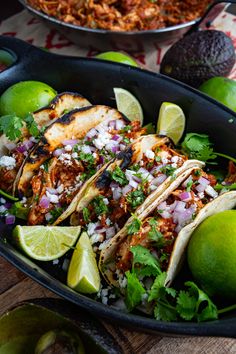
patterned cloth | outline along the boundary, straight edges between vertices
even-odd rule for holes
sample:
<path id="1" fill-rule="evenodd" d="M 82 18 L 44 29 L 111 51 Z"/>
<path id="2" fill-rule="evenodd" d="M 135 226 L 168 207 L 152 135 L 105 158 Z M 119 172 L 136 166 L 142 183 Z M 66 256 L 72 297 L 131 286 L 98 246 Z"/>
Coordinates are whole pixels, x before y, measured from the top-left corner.
<path id="1" fill-rule="evenodd" d="M 0 34 L 16 37 L 24 40 L 36 46 L 47 48 L 50 51 L 59 54 L 89 57 L 96 55 L 98 52 L 93 48 L 85 49 L 73 44 L 67 39 L 59 34 L 56 30 L 48 28 L 45 24 L 38 19 L 34 18 L 27 10 L 23 10 L 23 11 L 7 19 L 0 24 Z M 160 63 L 166 50 L 174 43 L 170 42 L 171 43 L 150 48 L 148 52 L 140 51 L 133 51 L 129 53 L 136 59 L 138 63 L 142 64 L 146 69 L 157 72 L 159 71 Z M 232 38 L 236 50 L 236 16 L 223 11 L 214 21 L 211 28 L 219 29 L 223 31 Z M 235 79 L 236 79 L 236 65 L 235 65 L 229 77 Z"/>

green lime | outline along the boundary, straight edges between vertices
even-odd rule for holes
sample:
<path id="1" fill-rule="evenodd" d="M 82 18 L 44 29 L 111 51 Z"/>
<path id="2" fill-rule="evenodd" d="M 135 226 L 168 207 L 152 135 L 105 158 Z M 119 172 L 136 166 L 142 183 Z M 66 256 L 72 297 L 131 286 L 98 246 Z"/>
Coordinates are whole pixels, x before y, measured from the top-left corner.
<path id="1" fill-rule="evenodd" d="M 79 292 L 84 293 L 90 294 L 98 292 L 100 287 L 100 277 L 98 268 L 95 256 L 87 233 L 83 232 L 78 241 L 75 249 L 73 253 L 71 261 L 69 267 L 67 278 L 67 282 L 68 286 Z"/>
<path id="2" fill-rule="evenodd" d="M 130 56 L 127 54 L 126 54 L 119 52 L 113 51 L 109 51 L 107 52 L 101 53 L 95 56 L 95 58 L 111 61 L 117 62 L 133 66 L 137 67 L 139 66 L 135 60 Z"/>
<path id="3" fill-rule="evenodd" d="M 222 103 L 229 108 L 236 112 L 236 81 L 234 80 L 223 77 L 215 77 L 208 80 L 202 84 L 199 88 L 199 90 L 203 92 Z"/>
<path id="4" fill-rule="evenodd" d="M 195 280 L 209 296 L 217 295 L 218 296 L 225 299 L 236 299 L 236 210 L 227 210 L 211 216 L 204 220 L 194 232 L 189 243 L 187 254 L 189 267 Z"/>
<path id="5" fill-rule="evenodd" d="M 73 227 L 69 226 L 23 226 L 17 225 L 13 231 L 13 236 L 16 242 L 21 249 L 30 257 L 37 260 L 46 261 L 57 259 L 66 253 L 75 243 L 79 235 L 81 230 L 80 226 Z"/>
<path id="6" fill-rule="evenodd" d="M 172 103 L 167 102 L 163 102 L 160 108 L 157 124 L 157 133 L 161 135 L 165 135 L 172 139 L 175 144 L 177 144 L 181 138 L 183 134 L 185 126 L 185 117 L 184 113 L 181 108 L 177 105 Z"/>
<path id="7" fill-rule="evenodd" d="M 117 109 L 122 113 L 131 121 L 140 121 L 140 125 L 142 126 L 144 117 L 143 116 L 143 111 L 141 106 L 139 102 L 135 96 L 128 91 L 122 88 L 113 88 L 114 92 L 116 101 Z"/>
<path id="8" fill-rule="evenodd" d="M 28 114 L 33 112 L 47 105 L 56 95 L 56 91 L 48 85 L 42 82 L 36 81 L 21 81 L 11 86 L 1 95 L 0 100 L 0 115 L 9 115 L 14 114 L 22 118 L 26 117 Z"/>

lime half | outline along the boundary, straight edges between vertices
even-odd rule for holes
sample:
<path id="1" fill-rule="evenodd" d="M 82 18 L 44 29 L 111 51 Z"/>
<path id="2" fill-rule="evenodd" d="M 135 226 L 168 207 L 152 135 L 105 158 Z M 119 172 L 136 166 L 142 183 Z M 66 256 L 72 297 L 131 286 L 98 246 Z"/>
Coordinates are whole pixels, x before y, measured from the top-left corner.
<path id="1" fill-rule="evenodd" d="M 73 253 L 71 261 L 69 267 L 67 278 L 67 282 L 68 286 L 79 292 L 84 293 L 90 294 L 98 292 L 100 287 L 100 277 L 95 256 L 87 233 L 83 232 L 76 245 L 76 248 Z"/>
<path id="2" fill-rule="evenodd" d="M 157 125 L 157 133 L 161 135 L 165 135 L 172 139 L 175 144 L 177 144 L 181 138 L 183 134 L 185 126 L 185 117 L 184 113 L 181 108 L 177 105 L 172 103 L 167 102 L 163 102 L 160 108 L 158 120 Z"/>
<path id="3" fill-rule="evenodd" d="M 56 259 L 60 257 L 66 253 L 75 243 L 79 235 L 81 230 L 80 226 L 73 227 L 49 226 L 23 226 L 17 225 L 13 231 L 13 236 L 16 241 L 21 249 L 30 257 L 34 259 L 44 261 L 48 261 Z"/>
<path id="4" fill-rule="evenodd" d="M 139 102 L 135 96 L 128 91 L 122 88 L 113 88 L 114 92 L 116 101 L 117 109 L 122 113 L 131 121 L 140 121 L 141 127 L 143 123 L 143 111 L 141 106 Z"/>

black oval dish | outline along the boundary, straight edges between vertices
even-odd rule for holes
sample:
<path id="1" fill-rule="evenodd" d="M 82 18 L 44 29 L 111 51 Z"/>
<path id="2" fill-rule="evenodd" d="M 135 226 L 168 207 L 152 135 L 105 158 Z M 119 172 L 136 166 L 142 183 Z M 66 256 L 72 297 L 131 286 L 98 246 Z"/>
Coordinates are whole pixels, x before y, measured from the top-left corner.
<path id="1" fill-rule="evenodd" d="M 209 134 L 218 151 L 235 156 L 236 126 L 236 114 L 207 96 L 183 84 L 161 75 L 156 74 L 140 69 L 120 64 L 99 60 L 60 56 L 43 51 L 19 40 L 8 37 L 0 37 L 0 49 L 7 49 L 16 53 L 18 59 L 12 66 L 0 74 L 0 94 L 9 86 L 21 80 L 39 80 L 47 83 L 55 88 L 59 92 L 68 90 L 79 92 L 95 104 L 105 104 L 114 106 L 114 98 L 113 87 L 122 87 L 132 92 L 142 104 L 146 119 L 145 124 L 156 120 L 160 105 L 164 101 L 176 103 L 182 107 L 187 117 L 186 131 L 196 132 Z M 23 255 L 6 240 L 11 231 L 6 225 L 1 225 L 0 254 L 19 269 L 44 286 L 66 299 L 96 315 L 107 319 L 113 323 L 117 323 L 147 332 L 189 335 L 224 336 L 236 337 L 236 318 L 235 313 L 216 321 L 204 323 L 168 323 L 132 314 L 126 314 L 106 306 L 88 297 L 77 293 L 55 278 L 56 274 L 50 270 L 51 274 L 46 271 L 44 261 L 37 264 Z"/>

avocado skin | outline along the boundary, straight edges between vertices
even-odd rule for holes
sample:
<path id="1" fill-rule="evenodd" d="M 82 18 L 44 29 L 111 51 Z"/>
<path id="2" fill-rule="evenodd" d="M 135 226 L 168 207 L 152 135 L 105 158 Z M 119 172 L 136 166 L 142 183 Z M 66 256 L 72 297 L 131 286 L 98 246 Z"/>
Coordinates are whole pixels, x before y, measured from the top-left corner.
<path id="1" fill-rule="evenodd" d="M 190 85 L 194 87 L 198 87 L 205 81 L 216 76 L 227 76 L 233 68 L 235 61 L 235 50 L 231 38 L 221 31 L 213 30 L 203 30 L 205 31 L 194 32 L 184 37 L 178 41 L 167 51 L 162 60 L 160 68 L 160 73 L 166 75 Z"/>

